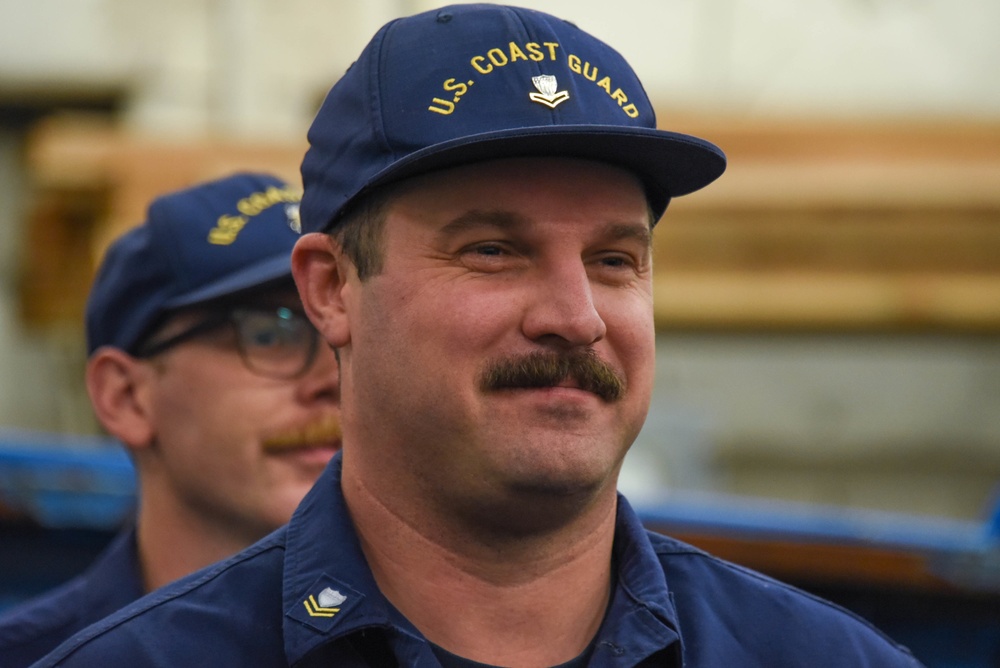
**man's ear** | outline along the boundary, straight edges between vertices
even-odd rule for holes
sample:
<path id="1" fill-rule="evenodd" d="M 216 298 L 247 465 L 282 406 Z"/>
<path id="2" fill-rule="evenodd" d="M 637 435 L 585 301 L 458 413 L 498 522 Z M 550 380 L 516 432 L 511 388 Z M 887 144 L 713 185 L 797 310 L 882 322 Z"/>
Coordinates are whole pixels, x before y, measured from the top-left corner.
<path id="1" fill-rule="evenodd" d="M 85 379 L 88 393 L 96 416 L 105 429 L 132 451 L 148 447 L 153 443 L 155 432 L 150 394 L 150 380 L 153 370 L 120 349 L 104 346 L 92 354 L 87 363 Z"/>
<path id="2" fill-rule="evenodd" d="M 326 233 L 313 233 L 304 234 L 295 244 L 291 259 L 292 272 L 306 314 L 327 342 L 337 349 L 350 342 L 350 331 L 345 300 L 346 279 L 352 265 L 343 254 L 336 239 Z"/>

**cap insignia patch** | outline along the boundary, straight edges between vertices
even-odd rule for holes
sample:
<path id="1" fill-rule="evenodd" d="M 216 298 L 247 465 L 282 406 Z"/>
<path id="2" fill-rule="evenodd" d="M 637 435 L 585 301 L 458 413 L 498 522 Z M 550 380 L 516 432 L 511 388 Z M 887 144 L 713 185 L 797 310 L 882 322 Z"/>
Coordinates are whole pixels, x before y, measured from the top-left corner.
<path id="1" fill-rule="evenodd" d="M 299 215 L 300 207 L 299 203 L 296 202 L 292 203 L 285 204 L 285 211 L 289 227 L 295 232 L 301 234 L 302 231 L 300 217 Z"/>
<path id="2" fill-rule="evenodd" d="M 561 103 L 569 99 L 569 92 L 565 90 L 559 91 L 556 77 L 552 75 L 541 75 L 532 77 L 532 81 L 538 92 L 533 92 L 529 93 L 529 97 L 532 101 L 537 102 L 553 109 Z"/>

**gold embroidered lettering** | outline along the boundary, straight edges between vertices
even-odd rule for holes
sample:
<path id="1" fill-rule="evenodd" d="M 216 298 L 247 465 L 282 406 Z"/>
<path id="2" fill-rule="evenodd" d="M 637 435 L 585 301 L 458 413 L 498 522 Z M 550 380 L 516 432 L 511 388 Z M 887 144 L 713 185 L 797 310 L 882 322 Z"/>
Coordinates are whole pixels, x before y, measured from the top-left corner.
<path id="1" fill-rule="evenodd" d="M 487 56 L 494 65 L 500 67 L 504 66 L 509 62 L 506 54 L 500 48 L 494 48 L 487 51 Z"/>
<path id="2" fill-rule="evenodd" d="M 240 216 L 234 216 L 224 215 L 219 217 L 216 227 L 209 231 L 208 241 L 215 245 L 228 245 L 233 243 L 236 239 L 239 232 L 246 224 L 247 218 Z"/>
<path id="3" fill-rule="evenodd" d="M 428 107 L 428 110 L 443 115 L 449 115 L 455 111 L 455 105 L 453 102 L 434 97 L 432 101 L 432 105 Z"/>
<path id="4" fill-rule="evenodd" d="M 473 67 L 478 71 L 483 74 L 489 74 L 493 69 L 493 65 L 486 65 L 482 64 L 486 57 L 480 55 L 472 58 L 470 62 Z"/>
<path id="5" fill-rule="evenodd" d="M 455 91 L 455 97 L 454 102 L 457 102 L 459 98 L 467 92 L 468 86 L 463 83 L 457 83 L 453 77 L 445 81 L 443 85 L 444 90 L 451 91 Z"/>
<path id="6" fill-rule="evenodd" d="M 467 92 L 469 88 L 475 82 L 471 79 L 465 83 L 457 82 L 455 78 L 449 78 L 443 83 L 442 88 L 448 92 L 453 93 L 451 100 L 436 97 L 432 99 L 432 103 L 428 108 L 429 111 L 444 115 L 449 115 L 454 112 L 455 106 Z"/>
<path id="7" fill-rule="evenodd" d="M 253 193 L 252 195 L 240 200 L 237 205 L 238 210 L 245 215 L 250 216 L 257 215 L 265 206 L 266 197 L 261 193 Z"/>
<path id="8" fill-rule="evenodd" d="M 567 54 L 567 66 L 569 70 L 584 77 L 606 92 L 630 118 L 637 118 L 640 113 L 635 104 L 630 103 L 627 95 L 622 89 L 614 87 L 610 76 L 605 76 L 599 79 L 599 68 L 573 54 Z"/>
<path id="9" fill-rule="evenodd" d="M 267 208 L 279 202 L 294 202 L 299 201 L 299 196 L 293 191 L 288 188 L 279 188 L 275 186 L 271 186 L 265 192 L 258 192 L 240 200 L 236 206 L 237 210 L 245 216 L 252 217 L 257 215 Z"/>

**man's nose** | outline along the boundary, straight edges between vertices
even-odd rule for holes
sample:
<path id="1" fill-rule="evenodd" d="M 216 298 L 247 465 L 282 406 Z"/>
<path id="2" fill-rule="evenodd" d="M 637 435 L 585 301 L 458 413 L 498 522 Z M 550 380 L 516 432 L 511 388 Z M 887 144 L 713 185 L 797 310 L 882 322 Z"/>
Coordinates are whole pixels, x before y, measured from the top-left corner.
<path id="1" fill-rule="evenodd" d="M 558 341 L 566 347 L 590 346 L 603 338 L 607 330 L 606 325 L 595 304 L 591 280 L 582 261 L 578 259 L 572 260 L 553 261 L 537 269 L 535 279 L 528 288 L 531 292 L 523 318 L 522 331 L 527 338 L 536 341 Z"/>

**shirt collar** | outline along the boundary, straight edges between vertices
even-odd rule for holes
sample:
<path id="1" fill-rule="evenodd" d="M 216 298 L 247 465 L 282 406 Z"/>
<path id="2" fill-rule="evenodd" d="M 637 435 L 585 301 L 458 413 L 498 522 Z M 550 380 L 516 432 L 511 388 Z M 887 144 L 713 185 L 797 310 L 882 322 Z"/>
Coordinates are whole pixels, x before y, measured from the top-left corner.
<path id="1" fill-rule="evenodd" d="M 118 534 L 87 572 L 88 596 L 92 605 L 104 611 L 102 616 L 121 608 L 144 595 L 145 591 L 140 568 L 135 527 L 133 525 Z"/>
<path id="2" fill-rule="evenodd" d="M 363 554 L 341 491 L 341 458 L 338 454 L 297 509 L 287 528 L 283 579 L 284 639 L 286 655 L 291 665 L 319 646 L 367 627 L 392 628 L 404 637 L 420 642 L 422 635 L 385 598 L 379 590 Z M 630 665 L 679 641 L 676 617 L 661 565 L 637 516 L 623 496 L 619 495 L 614 550 L 617 571 L 616 586 L 604 621 L 597 637 L 597 651 L 610 657 L 609 666 Z"/>
<path id="3" fill-rule="evenodd" d="M 667 584 L 663 568 L 640 520 L 624 496 L 618 494 L 618 500 L 615 537 L 613 550 L 616 574 L 616 582 L 604 621 L 597 635 L 595 653 L 600 653 L 599 664 L 610 666 L 631 666 L 656 653 L 675 645 L 673 652 L 676 657 L 681 657 L 680 635 L 677 615 Z"/>
<path id="4" fill-rule="evenodd" d="M 296 510 L 287 528 L 283 578 L 284 640 L 286 654 L 291 665 L 320 645 L 367 627 L 392 627 L 419 638 L 419 632 L 393 608 L 380 592 L 363 554 L 341 491 L 341 454 L 338 453 Z"/>

